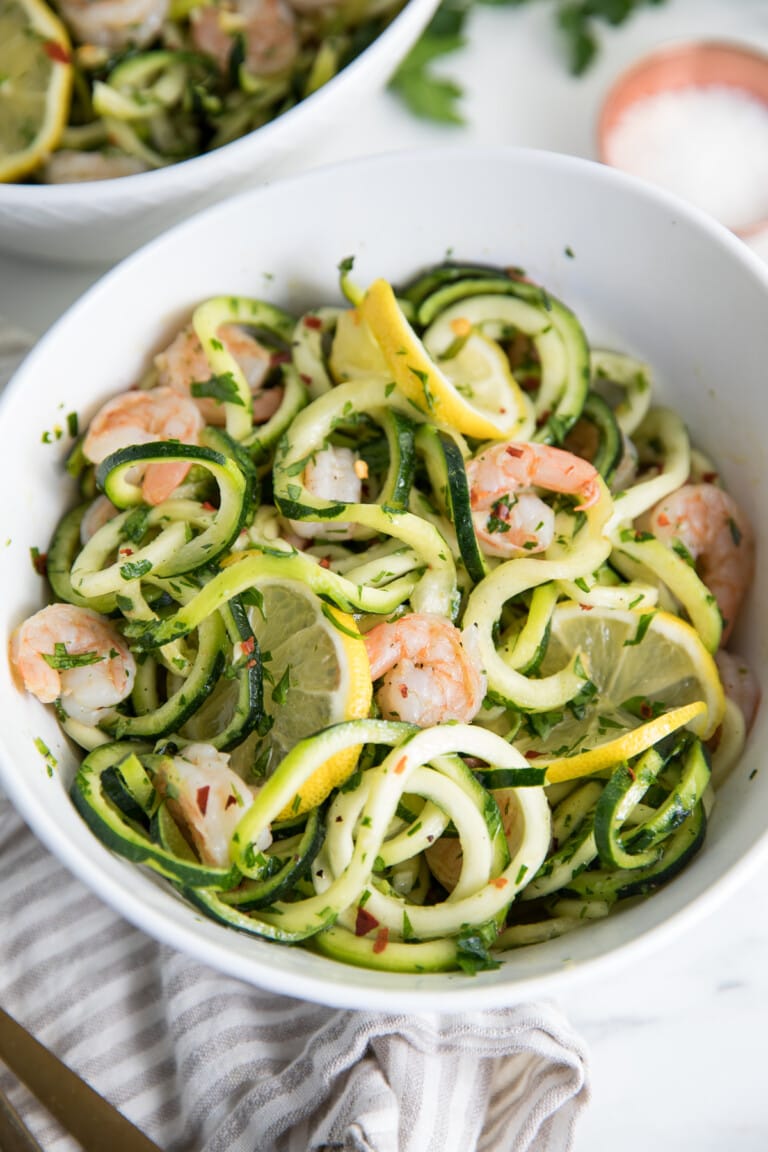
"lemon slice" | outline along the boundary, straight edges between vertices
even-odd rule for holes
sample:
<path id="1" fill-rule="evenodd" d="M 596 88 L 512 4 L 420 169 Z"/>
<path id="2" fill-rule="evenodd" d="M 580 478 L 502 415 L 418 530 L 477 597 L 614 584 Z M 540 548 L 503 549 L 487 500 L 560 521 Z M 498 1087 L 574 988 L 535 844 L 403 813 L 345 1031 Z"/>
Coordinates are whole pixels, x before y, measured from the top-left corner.
<path id="1" fill-rule="evenodd" d="M 565 666 L 576 651 L 597 693 L 573 709 L 566 707 L 561 714 L 534 717 L 528 722 L 529 732 L 516 738 L 515 744 L 530 760 L 546 765 L 549 781 L 569 779 L 611 767 L 642 752 L 675 729 L 685 725 L 706 740 L 720 724 L 726 704 L 716 664 L 693 628 L 675 615 L 660 611 L 643 612 L 594 607 L 587 611 L 571 602 L 559 605 L 553 614 L 550 640 L 540 670 L 545 676 Z"/>
<path id="2" fill-rule="evenodd" d="M 299 740 L 338 722 L 368 717 L 373 690 L 366 648 L 353 618 L 320 600 L 310 588 L 298 581 L 259 581 L 258 590 L 262 602 L 248 611 L 265 666 L 264 708 L 271 724 L 259 751 L 264 754 L 268 770 L 274 769 Z M 352 773 L 361 749 L 352 747 L 328 759 L 301 788 L 300 800 L 288 804 L 279 818 L 300 814 L 316 806 Z"/>
<path id="3" fill-rule="evenodd" d="M 57 145 L 68 117 L 73 75 L 68 34 L 63 25 L 42 0 L 2 0 L 0 7 L 0 182 L 19 180 L 35 169 Z"/>
<path id="4" fill-rule="evenodd" d="M 449 360 L 436 363 L 403 314 L 390 284 L 378 279 L 370 286 L 359 307 L 360 314 L 378 343 L 391 376 L 400 389 L 416 407 L 437 422 L 451 426 L 464 435 L 483 440 L 508 438 L 518 432 L 521 420 L 527 413 L 527 400 L 512 375 L 500 348 L 495 354 L 491 343 L 475 333 L 469 337 L 461 351 Z"/>
<path id="5" fill-rule="evenodd" d="M 338 316 L 329 359 L 329 366 L 336 382 L 341 383 L 351 379 L 364 378 L 376 378 L 390 380 L 391 374 L 383 354 L 373 335 L 369 326 L 361 317 L 357 308 L 346 310 Z"/>

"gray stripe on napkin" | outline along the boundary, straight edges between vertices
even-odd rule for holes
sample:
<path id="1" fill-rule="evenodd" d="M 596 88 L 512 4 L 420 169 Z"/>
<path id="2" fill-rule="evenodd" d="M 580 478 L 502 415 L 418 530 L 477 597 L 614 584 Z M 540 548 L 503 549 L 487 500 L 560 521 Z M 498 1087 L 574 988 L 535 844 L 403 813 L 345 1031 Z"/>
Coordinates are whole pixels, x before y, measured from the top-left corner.
<path id="1" fill-rule="evenodd" d="M 555 1008 L 541 1004 L 452 1015 L 430 1013 L 418 1016 L 338 1011 L 273 995 L 217 973 L 147 938 L 98 901 L 32 838 L 6 800 L 0 799 L 0 998 L 7 1009 L 170 1152 L 308 1152 L 321 1149 L 366 1152 L 568 1152 L 577 1117 L 587 1101 L 586 1058 L 582 1043 Z M 1 1082 L 48 1152 L 74 1152 L 74 1145 L 6 1073 Z"/>

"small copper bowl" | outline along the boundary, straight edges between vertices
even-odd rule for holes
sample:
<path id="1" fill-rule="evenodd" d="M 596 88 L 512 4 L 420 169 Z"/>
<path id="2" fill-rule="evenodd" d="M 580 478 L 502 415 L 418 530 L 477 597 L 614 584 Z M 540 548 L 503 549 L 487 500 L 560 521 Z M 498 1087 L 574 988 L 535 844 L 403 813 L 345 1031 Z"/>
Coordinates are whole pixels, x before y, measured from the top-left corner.
<path id="1" fill-rule="evenodd" d="M 631 105 L 665 91 L 672 91 L 694 87 L 725 86 L 736 88 L 768 106 L 768 56 L 756 49 L 724 42 L 702 41 L 674 45 L 655 52 L 634 64 L 622 74 L 609 91 L 601 107 L 597 130 L 598 159 L 609 165 L 608 142 L 613 131 Z M 768 217 L 733 230 L 740 236 L 752 236 L 768 227 Z"/>

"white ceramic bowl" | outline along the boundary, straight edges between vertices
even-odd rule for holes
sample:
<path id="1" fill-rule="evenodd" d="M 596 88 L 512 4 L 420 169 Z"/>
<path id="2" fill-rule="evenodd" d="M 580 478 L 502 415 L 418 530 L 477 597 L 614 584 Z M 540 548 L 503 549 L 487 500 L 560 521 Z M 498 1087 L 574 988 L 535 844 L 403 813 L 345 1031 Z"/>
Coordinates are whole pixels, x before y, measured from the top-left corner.
<path id="1" fill-rule="evenodd" d="M 377 39 L 327 84 L 275 120 L 232 143 L 207 154 L 158 170 L 113 180 L 61 185 L 0 184 L 0 250 L 51 261 L 104 266 L 122 257 L 196 211 L 246 187 L 269 182 L 285 160 L 340 123 L 352 120 L 360 100 L 385 84 L 419 36 L 438 6 L 439 0 L 408 0 L 404 8 Z"/>
<path id="2" fill-rule="evenodd" d="M 20 368 L 0 407 L 0 489 L 6 493 L 0 579 L 3 590 L 2 636 L 41 603 L 43 584 L 31 573 L 29 548 L 44 546 L 70 495 L 60 477 L 64 444 L 41 444 L 41 435 L 74 409 L 87 419 L 100 399 L 133 383 L 146 361 L 201 298 L 220 293 L 254 294 L 298 308 L 338 299 L 336 266 L 343 257 L 355 255 L 354 277 L 363 285 L 379 275 L 397 279 L 445 256 L 521 266 L 576 310 L 592 339 L 642 355 L 657 371 L 659 394 L 685 415 L 695 440 L 721 464 L 726 480 L 753 520 L 760 541 L 768 539 L 764 413 L 765 364 L 768 360 L 768 275 L 764 266 L 730 233 L 671 198 L 605 166 L 547 153 L 448 149 L 358 161 L 248 193 L 207 211 L 154 242 L 106 276 L 52 329 Z M 558 991 L 576 980 L 592 980 L 619 964 L 637 964 L 695 916 L 712 912 L 759 854 L 768 823 L 768 772 L 759 771 L 768 730 L 768 708 L 759 714 L 746 754 L 719 794 L 703 850 L 677 879 L 646 901 L 558 940 L 511 953 L 499 970 L 476 975 L 407 976 L 358 970 L 303 951 L 260 942 L 203 920 L 157 880 L 110 854 L 88 831 L 66 795 L 76 762 L 50 711 L 15 688 L 5 660 L 0 661 L 1 755 L 3 785 L 38 836 L 81 879 L 135 924 L 219 969 L 280 992 L 343 1006 L 423 1010 L 493 1006 Z M 768 581 L 758 579 L 737 640 L 765 686 L 768 679 Z M 52 777 L 34 746 L 40 736 L 60 761 Z"/>

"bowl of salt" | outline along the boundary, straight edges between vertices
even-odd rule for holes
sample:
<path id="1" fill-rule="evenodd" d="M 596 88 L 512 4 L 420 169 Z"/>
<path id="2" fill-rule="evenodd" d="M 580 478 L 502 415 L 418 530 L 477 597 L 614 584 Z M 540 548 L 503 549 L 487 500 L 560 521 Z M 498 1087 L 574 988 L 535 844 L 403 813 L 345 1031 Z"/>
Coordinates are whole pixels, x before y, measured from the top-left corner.
<path id="1" fill-rule="evenodd" d="M 638 61 L 620 76 L 604 99 L 598 123 L 598 156 L 601 161 L 668 189 L 705 211 L 743 238 L 768 229 L 768 56 L 753 47 L 717 42 L 693 42 L 666 47 Z"/>

